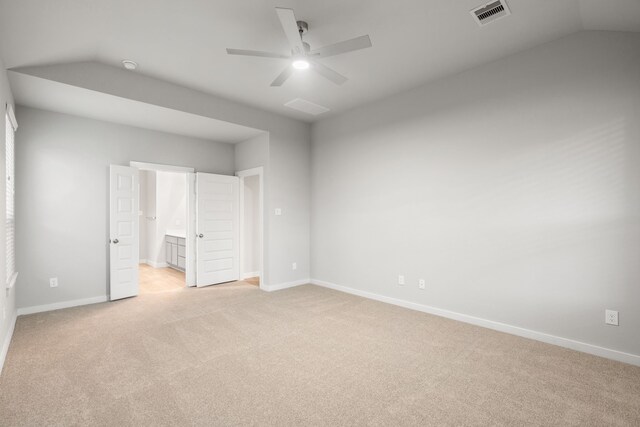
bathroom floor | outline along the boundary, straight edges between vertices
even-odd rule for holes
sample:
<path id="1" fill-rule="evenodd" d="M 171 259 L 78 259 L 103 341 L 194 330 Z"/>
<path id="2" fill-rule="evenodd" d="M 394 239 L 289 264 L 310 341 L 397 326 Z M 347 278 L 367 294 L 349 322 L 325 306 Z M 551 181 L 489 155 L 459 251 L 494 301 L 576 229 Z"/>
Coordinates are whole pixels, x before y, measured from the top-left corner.
<path id="1" fill-rule="evenodd" d="M 252 285 L 259 286 L 260 284 L 260 278 L 258 277 L 254 277 L 252 278 L 248 278 L 243 280 L 244 282 Z"/>
<path id="2" fill-rule="evenodd" d="M 139 294 L 145 294 L 172 291 L 184 288 L 186 283 L 185 273 L 168 267 L 162 268 L 154 268 L 146 264 L 139 264 L 139 279 L 140 289 Z"/>

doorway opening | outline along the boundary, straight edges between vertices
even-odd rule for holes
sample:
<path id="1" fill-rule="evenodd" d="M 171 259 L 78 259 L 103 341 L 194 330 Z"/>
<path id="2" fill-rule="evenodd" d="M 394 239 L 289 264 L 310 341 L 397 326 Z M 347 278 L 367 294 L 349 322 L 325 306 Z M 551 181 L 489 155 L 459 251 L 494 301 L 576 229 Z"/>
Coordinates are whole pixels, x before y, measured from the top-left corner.
<path id="1" fill-rule="evenodd" d="M 130 166 L 138 171 L 138 255 L 139 263 L 137 267 L 139 280 L 139 294 L 146 294 L 178 290 L 188 286 L 195 286 L 195 240 L 194 236 L 195 218 L 195 199 L 194 195 L 195 175 L 193 168 L 131 161 Z"/>
<path id="2" fill-rule="evenodd" d="M 130 162 L 130 167 L 110 165 L 110 299 L 115 300 L 135 296 L 139 294 L 162 292 L 190 286 L 202 287 L 247 279 L 263 288 L 265 281 L 263 262 L 264 245 L 263 224 L 264 213 L 262 167 L 240 172 L 235 176 L 196 172 L 191 168 L 136 162 Z M 242 244 L 245 237 L 248 244 Z"/>
<path id="3" fill-rule="evenodd" d="M 240 259 L 240 276 L 243 281 L 256 286 L 262 286 L 265 282 L 263 271 L 263 177 L 263 168 L 259 167 L 242 171 L 236 173 L 240 180 L 240 240 L 241 244 Z"/>
<path id="4" fill-rule="evenodd" d="M 187 175 L 183 172 L 176 172 L 157 170 L 139 170 L 139 177 L 139 287 L 140 294 L 153 293 L 177 290 L 186 286 L 186 227 L 188 215 L 187 204 Z"/>

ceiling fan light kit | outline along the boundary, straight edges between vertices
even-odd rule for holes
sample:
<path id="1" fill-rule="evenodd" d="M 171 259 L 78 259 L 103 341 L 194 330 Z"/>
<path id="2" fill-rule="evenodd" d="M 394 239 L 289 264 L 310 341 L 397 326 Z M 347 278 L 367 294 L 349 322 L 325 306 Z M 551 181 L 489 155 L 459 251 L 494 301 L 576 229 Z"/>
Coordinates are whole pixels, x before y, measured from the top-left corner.
<path id="1" fill-rule="evenodd" d="M 346 77 L 317 61 L 319 59 L 353 51 L 367 48 L 372 46 L 369 36 L 366 35 L 313 50 L 308 43 L 304 42 L 302 37 L 307 33 L 309 28 L 307 22 L 296 20 L 293 9 L 277 8 L 275 9 L 290 45 L 292 54 L 289 56 L 271 52 L 227 48 L 227 54 L 289 60 L 290 64 L 281 72 L 271 84 L 272 87 L 279 87 L 292 75 L 294 69 L 299 70 L 311 69 L 321 76 L 338 85 L 342 84 L 348 80 Z"/>
<path id="2" fill-rule="evenodd" d="M 309 68 L 310 66 L 309 62 L 307 61 L 303 58 L 297 58 L 292 62 L 292 66 L 296 69 L 301 70 L 305 70 Z"/>

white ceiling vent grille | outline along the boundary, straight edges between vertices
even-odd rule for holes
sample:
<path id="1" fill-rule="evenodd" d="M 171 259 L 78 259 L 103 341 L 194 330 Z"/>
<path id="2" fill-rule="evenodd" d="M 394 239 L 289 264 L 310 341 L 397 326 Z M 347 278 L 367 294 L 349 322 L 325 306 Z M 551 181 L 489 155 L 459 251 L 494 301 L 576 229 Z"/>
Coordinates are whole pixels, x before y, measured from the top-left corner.
<path id="1" fill-rule="evenodd" d="M 486 25 L 499 19 L 510 15 L 511 14 L 505 0 L 496 0 L 469 11 L 477 23 L 481 26 Z"/>
<path id="2" fill-rule="evenodd" d="M 309 101 L 299 98 L 298 98 L 283 104 L 286 106 L 293 109 L 312 115 L 318 115 L 329 111 L 329 108 L 327 108 Z"/>

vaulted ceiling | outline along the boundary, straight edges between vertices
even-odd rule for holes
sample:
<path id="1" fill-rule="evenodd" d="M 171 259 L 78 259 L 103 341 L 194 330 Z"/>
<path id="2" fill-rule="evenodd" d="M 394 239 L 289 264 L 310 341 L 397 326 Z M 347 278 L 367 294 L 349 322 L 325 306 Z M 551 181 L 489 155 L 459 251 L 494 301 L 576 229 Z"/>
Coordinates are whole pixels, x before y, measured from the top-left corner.
<path id="1" fill-rule="evenodd" d="M 581 30 L 640 31 L 640 0 L 507 0 L 512 15 L 480 29 L 468 12 L 485 1 L 481 0 L 297 0 L 55 0 L 0 0 L 0 51 L 6 68 L 81 61 L 94 61 L 119 66 L 122 59 L 132 59 L 140 64 L 136 72 L 303 120 L 312 121 L 325 116 L 312 117 L 285 107 L 285 103 L 296 98 L 302 98 L 330 108 L 328 116 L 366 103 Z M 350 78 L 346 84 L 337 86 L 312 73 L 298 72 L 280 88 L 270 87 L 270 83 L 286 64 L 284 60 L 228 56 L 224 49 L 228 47 L 289 53 L 287 41 L 274 10 L 276 6 L 293 8 L 298 19 L 308 21 L 310 29 L 305 39 L 314 48 L 369 33 L 373 48 L 325 59 L 324 63 Z"/>

